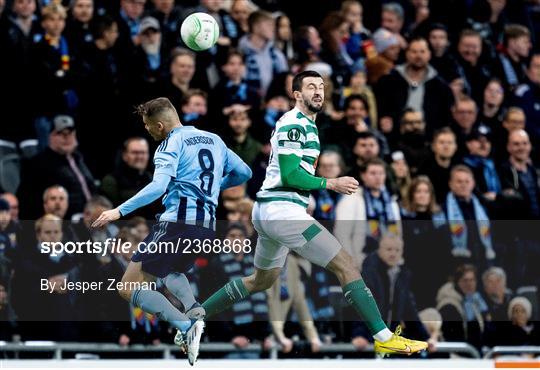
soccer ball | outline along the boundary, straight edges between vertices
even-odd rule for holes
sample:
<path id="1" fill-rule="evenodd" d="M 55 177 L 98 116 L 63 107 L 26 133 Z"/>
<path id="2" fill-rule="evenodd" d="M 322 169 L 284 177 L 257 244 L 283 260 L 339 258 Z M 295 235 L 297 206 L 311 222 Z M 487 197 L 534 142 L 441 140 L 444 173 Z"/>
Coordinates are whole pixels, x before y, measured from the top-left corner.
<path id="1" fill-rule="evenodd" d="M 210 14 L 199 12 L 190 15 L 184 20 L 181 26 L 181 37 L 184 43 L 191 49 L 195 51 L 203 51 L 208 49 L 215 45 L 219 36 L 219 27 L 215 19 Z"/>

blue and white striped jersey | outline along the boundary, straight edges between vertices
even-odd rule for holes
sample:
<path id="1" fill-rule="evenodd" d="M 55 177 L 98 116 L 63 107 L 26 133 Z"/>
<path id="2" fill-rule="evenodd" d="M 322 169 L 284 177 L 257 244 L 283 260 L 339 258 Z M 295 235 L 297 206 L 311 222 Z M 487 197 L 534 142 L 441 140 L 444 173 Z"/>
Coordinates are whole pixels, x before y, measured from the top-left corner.
<path id="1" fill-rule="evenodd" d="M 158 147 L 154 155 L 155 174 L 160 173 L 171 176 L 163 201 L 166 211 L 159 216 L 160 221 L 182 222 L 215 228 L 215 215 L 222 179 L 229 173 L 239 166 L 245 165 L 241 159 L 227 147 L 220 137 L 212 133 L 200 130 L 190 126 L 181 126 L 173 129 Z"/>

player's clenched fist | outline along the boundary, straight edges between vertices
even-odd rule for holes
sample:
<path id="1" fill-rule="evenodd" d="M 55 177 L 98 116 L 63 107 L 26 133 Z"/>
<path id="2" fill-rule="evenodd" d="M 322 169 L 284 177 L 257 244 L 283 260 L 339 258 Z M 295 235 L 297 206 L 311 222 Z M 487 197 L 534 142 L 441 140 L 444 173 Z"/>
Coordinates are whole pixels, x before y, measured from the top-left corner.
<path id="1" fill-rule="evenodd" d="M 100 216 L 93 222 L 91 226 L 95 228 L 100 227 L 105 225 L 109 222 L 117 220 L 121 217 L 121 215 L 117 207 L 116 209 L 109 210 L 102 212 Z"/>
<path id="2" fill-rule="evenodd" d="M 327 189 L 330 190 L 336 191 L 336 192 L 349 195 L 355 193 L 358 188 L 359 184 L 357 180 L 352 177 L 346 176 L 333 179 L 327 179 Z"/>

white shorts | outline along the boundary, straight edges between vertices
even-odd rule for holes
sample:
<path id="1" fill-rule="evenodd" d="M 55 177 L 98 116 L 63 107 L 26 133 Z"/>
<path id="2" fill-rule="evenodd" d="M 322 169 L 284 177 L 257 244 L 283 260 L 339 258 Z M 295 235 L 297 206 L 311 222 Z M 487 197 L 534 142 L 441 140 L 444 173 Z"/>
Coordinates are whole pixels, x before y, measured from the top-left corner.
<path id="1" fill-rule="evenodd" d="M 253 224 L 258 234 L 254 263 L 257 268 L 267 270 L 284 266 L 288 252 L 292 250 L 309 261 L 318 265 L 324 267 L 336 256 L 342 247 L 336 238 L 324 227 L 306 212 L 305 208 L 292 202 L 282 201 L 274 201 L 270 202 L 255 202 L 252 214 Z"/>

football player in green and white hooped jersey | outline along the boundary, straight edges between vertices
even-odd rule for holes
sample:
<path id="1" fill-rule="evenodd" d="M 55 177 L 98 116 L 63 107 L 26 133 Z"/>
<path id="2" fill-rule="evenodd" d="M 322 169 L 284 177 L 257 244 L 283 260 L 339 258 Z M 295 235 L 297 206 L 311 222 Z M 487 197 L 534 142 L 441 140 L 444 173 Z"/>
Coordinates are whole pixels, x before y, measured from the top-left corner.
<path id="1" fill-rule="evenodd" d="M 348 195 L 357 191 L 359 183 L 352 176 L 330 179 L 314 176 L 320 148 L 315 120 L 317 112 L 322 111 L 324 100 L 324 83 L 322 77 L 315 71 L 304 71 L 294 77 L 292 85 L 296 106 L 278 121 L 271 140 L 272 152 L 264 183 L 257 196 L 253 211 L 253 224 L 258 233 L 257 245 L 255 251 L 255 271 L 252 275 L 229 282 L 203 303 L 207 318 L 227 308 L 251 294 L 270 288 L 279 276 L 290 249 L 308 260 L 333 272 L 339 280 L 346 298 L 364 320 L 375 340 L 375 350 L 382 354 L 410 354 L 427 348 L 427 342 L 410 340 L 399 336 L 401 329 L 391 332 L 383 321 L 373 296 L 361 277 L 350 256 L 332 234 L 306 212 L 310 190 L 327 189 Z"/>
<path id="2" fill-rule="evenodd" d="M 257 195 L 257 201 L 261 202 L 278 201 L 289 201 L 307 208 L 310 191 L 302 189 L 325 188 L 326 178 L 314 178 L 317 159 L 320 153 L 320 146 L 317 127 L 315 123 L 296 107 L 282 116 L 277 123 L 271 139 L 272 152 L 266 172 L 266 177 L 260 191 Z M 291 183 L 290 175 L 284 179 L 283 174 L 292 174 L 298 177 L 299 184 Z M 302 176 L 304 171 L 311 176 Z M 296 169 L 299 173 L 295 174 Z"/>

